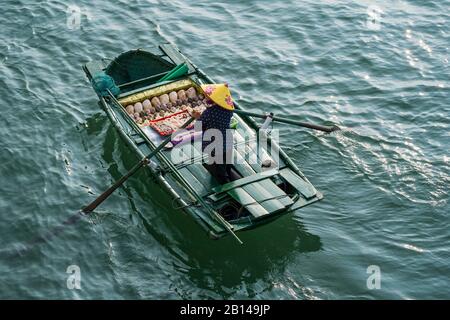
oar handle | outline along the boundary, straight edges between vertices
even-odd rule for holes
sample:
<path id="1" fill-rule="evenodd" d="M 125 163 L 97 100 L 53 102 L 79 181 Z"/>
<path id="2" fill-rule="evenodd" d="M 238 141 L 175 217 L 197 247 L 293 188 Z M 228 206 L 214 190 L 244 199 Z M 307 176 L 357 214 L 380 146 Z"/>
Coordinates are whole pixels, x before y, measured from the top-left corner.
<path id="1" fill-rule="evenodd" d="M 273 121 L 295 125 L 322 131 L 327 132 L 332 132 L 337 130 L 341 130 L 336 126 L 325 126 L 314 124 L 298 121 L 280 117 L 272 114 L 268 115 L 259 114 L 259 113 L 250 112 L 238 109 L 233 110 L 235 113 L 253 117 L 261 118 L 265 119 L 269 116 L 271 117 Z"/>
<path id="2" fill-rule="evenodd" d="M 276 121 L 288 124 L 298 125 L 304 127 L 321 131 L 327 132 L 329 133 L 335 131 L 340 130 L 341 129 L 337 126 L 326 126 L 309 123 L 298 121 L 288 119 L 276 116 L 273 116 L 273 121 Z"/>

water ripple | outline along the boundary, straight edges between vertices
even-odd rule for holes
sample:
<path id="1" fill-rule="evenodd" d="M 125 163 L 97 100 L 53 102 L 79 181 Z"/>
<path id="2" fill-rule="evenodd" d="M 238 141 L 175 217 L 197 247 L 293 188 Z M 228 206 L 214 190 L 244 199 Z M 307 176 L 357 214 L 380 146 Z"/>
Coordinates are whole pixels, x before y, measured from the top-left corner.
<path id="1" fill-rule="evenodd" d="M 215 80 L 230 82 L 234 96 L 248 110 L 270 112 L 303 121 L 339 125 L 344 130 L 329 135 L 295 127 L 279 126 L 282 146 L 325 197 L 323 201 L 266 226 L 242 235 L 246 245 L 240 248 L 230 239 L 211 242 L 187 216 L 172 208 L 171 200 L 153 183 L 147 173 L 139 173 L 105 202 L 94 215 L 67 227 L 58 237 L 34 248 L 27 257 L 0 260 L 1 298 L 121 299 L 240 298 L 296 299 L 385 298 L 392 299 L 449 298 L 441 289 L 449 286 L 448 226 L 450 169 L 448 150 L 449 114 L 448 1 L 364 1 L 356 3 L 345 1 L 251 1 L 226 3 L 171 1 L 77 1 L 81 14 L 79 28 L 68 28 L 67 1 L 53 0 L 38 2 L 6 0 L 0 20 L 0 64 L 3 111 L 0 120 L 2 130 L 0 204 L 3 214 L 0 229 L 5 250 L 19 251 L 28 241 L 61 223 L 132 167 L 137 159 L 123 143 L 95 102 L 96 98 L 82 72 L 81 65 L 92 59 L 111 57 L 130 48 L 151 47 L 166 41 L 174 42 Z M 82 268 L 82 291 L 66 289 L 66 268 L 73 263 Z M 383 275 L 382 290 L 366 289 L 367 266 L 379 264 Z M 378 6 L 382 12 L 380 30 L 369 29 L 367 12 L 369 5 Z"/>

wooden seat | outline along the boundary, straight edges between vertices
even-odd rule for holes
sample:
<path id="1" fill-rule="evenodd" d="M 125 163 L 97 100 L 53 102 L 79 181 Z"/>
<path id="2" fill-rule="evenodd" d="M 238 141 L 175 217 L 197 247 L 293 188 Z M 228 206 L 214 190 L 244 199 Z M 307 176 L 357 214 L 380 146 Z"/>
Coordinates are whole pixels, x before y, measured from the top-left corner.
<path id="1" fill-rule="evenodd" d="M 245 207 L 254 218 L 260 218 L 270 214 L 285 210 L 295 202 L 271 180 L 273 176 L 278 175 L 278 171 L 275 169 L 274 169 L 259 173 L 246 177 L 213 188 L 214 194 L 210 195 L 209 198 L 214 201 L 224 197 L 220 195 L 229 195 L 240 204 Z"/>
<path id="2" fill-rule="evenodd" d="M 282 211 L 288 208 L 294 202 L 282 190 L 271 181 L 271 178 L 266 178 L 264 179 L 233 188 L 227 191 L 228 196 L 229 195 L 240 204 L 245 207 L 254 218 L 260 218 L 270 214 Z"/>
<path id="3" fill-rule="evenodd" d="M 315 197 L 317 193 L 317 191 L 311 184 L 300 177 L 291 170 L 289 168 L 285 168 L 287 169 L 280 170 L 280 175 L 290 184 L 296 189 L 307 199 L 309 199 Z"/>

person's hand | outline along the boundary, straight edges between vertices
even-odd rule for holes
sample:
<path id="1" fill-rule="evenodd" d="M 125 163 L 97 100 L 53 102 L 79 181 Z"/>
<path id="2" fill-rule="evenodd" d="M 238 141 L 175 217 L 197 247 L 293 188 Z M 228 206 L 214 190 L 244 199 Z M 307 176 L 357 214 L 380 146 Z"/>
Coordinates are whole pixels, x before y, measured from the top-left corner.
<path id="1" fill-rule="evenodd" d="M 200 118 L 201 114 L 200 112 L 196 110 L 192 110 L 191 115 L 193 117 L 198 120 Z"/>

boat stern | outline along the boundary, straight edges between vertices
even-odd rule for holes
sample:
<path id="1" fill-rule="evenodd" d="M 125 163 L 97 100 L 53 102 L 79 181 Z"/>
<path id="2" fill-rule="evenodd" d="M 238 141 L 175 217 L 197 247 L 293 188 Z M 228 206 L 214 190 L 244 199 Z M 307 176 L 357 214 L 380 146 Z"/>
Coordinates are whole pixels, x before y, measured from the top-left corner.
<path id="1" fill-rule="evenodd" d="M 213 193 L 208 196 L 208 199 L 217 210 L 230 224 L 234 226 L 235 231 L 247 230 L 272 221 L 286 214 L 323 199 L 323 195 L 306 179 L 296 173 L 289 166 L 282 169 L 273 169 L 242 178 L 223 185 L 218 186 L 212 189 Z"/>

